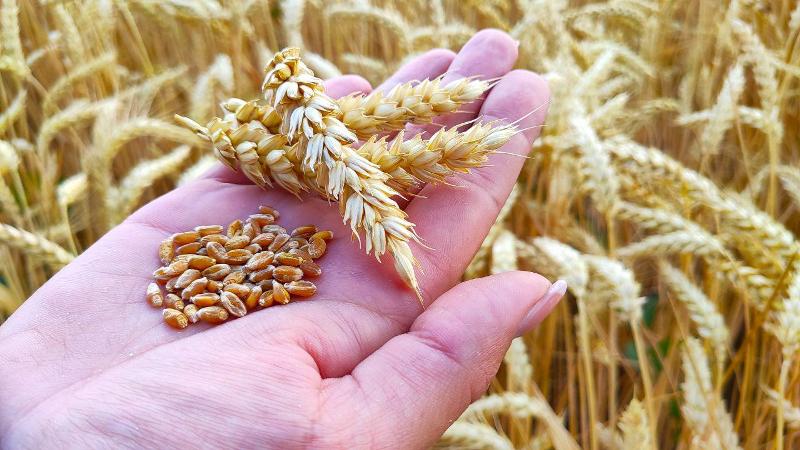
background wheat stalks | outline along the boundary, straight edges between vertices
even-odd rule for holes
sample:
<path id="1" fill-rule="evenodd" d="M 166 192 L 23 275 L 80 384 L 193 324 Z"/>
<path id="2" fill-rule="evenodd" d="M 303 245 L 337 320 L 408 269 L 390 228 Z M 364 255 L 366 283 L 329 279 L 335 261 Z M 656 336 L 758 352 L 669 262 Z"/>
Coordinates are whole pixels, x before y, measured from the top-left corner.
<path id="1" fill-rule="evenodd" d="M 438 445 L 453 448 L 709 448 L 795 448 L 800 443 L 800 366 L 797 362 L 798 235 L 800 223 L 800 6 L 789 0 L 722 1 L 586 0 L 420 0 L 122 1 L 45 2 L 0 0 L 0 317 L 6 317 L 56 271 L 134 209 L 178 184 L 189 182 L 214 163 L 198 139 L 171 123 L 175 113 L 206 124 L 226 98 L 258 98 L 265 67 L 278 49 L 296 45 L 318 77 L 357 72 L 378 85 L 406 60 L 435 47 L 459 48 L 478 28 L 503 28 L 520 42 L 518 66 L 543 73 L 553 93 L 547 123 L 509 201 L 464 276 L 471 278 L 518 267 L 568 279 L 571 295 L 543 325 L 514 343 L 486 395 L 457 420 Z M 411 83 L 393 91 L 339 100 L 344 122 L 363 137 L 379 127 L 397 128 L 397 119 L 430 122 L 432 111 L 449 109 L 482 93 L 489 86 L 468 80 L 455 85 Z M 403 147 L 375 140 L 361 155 L 396 174 L 394 190 L 460 168 L 463 161 L 443 160 L 430 141 L 413 141 Z M 294 173 L 290 154 L 275 147 L 265 162 L 273 184 L 298 189 L 308 181 Z M 225 104 L 229 114 L 247 107 L 245 101 Z"/>

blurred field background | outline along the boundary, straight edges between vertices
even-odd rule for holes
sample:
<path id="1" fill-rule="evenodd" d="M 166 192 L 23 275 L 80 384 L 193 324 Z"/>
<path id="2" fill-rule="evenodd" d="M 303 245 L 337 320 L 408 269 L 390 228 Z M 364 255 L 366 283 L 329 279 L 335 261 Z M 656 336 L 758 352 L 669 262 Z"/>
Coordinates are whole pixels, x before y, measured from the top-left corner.
<path id="1" fill-rule="evenodd" d="M 519 268 L 569 280 L 569 297 L 540 328 L 514 342 L 487 396 L 474 404 L 446 433 L 438 445 L 453 448 L 795 448 L 800 445 L 800 282 L 797 235 L 800 227 L 800 7 L 793 1 L 614 0 L 610 1 L 524 0 L 230 1 L 148 0 L 0 1 L 0 322 L 56 271 L 139 206 L 215 165 L 206 146 L 170 119 L 177 112 L 203 122 L 216 113 L 216 103 L 229 96 L 256 98 L 264 64 L 274 51 L 290 44 L 303 47 L 308 64 L 322 77 L 358 72 L 376 85 L 408 58 L 434 47 L 459 48 L 477 29 L 502 28 L 521 42 L 519 66 L 545 74 L 554 97 L 547 125 L 512 195 L 465 278 Z"/>

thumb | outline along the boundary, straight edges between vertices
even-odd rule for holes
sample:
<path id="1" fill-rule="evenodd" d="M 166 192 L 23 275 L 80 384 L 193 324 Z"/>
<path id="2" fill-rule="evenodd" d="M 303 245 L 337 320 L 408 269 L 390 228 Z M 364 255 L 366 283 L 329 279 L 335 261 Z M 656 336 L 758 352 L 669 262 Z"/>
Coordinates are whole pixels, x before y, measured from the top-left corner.
<path id="1" fill-rule="evenodd" d="M 363 435 L 351 437 L 367 446 L 390 442 L 403 448 L 422 448 L 434 442 L 471 402 L 485 392 L 513 338 L 516 334 L 537 324 L 555 305 L 564 293 L 565 286 L 562 282 L 552 285 L 541 276 L 524 272 L 508 272 L 459 284 L 443 295 L 427 310 L 414 321 L 408 333 L 394 337 L 355 368 L 351 374 L 328 386 L 333 398 L 349 401 Z"/>

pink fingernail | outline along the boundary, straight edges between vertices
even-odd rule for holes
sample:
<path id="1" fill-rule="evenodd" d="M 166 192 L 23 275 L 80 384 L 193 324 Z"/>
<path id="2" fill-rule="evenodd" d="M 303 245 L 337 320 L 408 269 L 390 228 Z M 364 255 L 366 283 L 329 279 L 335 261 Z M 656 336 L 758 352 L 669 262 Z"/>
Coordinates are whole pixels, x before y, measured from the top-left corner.
<path id="1" fill-rule="evenodd" d="M 567 283 L 563 280 L 558 280 L 552 284 L 545 294 L 535 303 L 520 324 L 517 332 L 517 336 L 521 336 L 529 331 L 537 324 L 546 317 L 564 296 L 567 290 Z"/>

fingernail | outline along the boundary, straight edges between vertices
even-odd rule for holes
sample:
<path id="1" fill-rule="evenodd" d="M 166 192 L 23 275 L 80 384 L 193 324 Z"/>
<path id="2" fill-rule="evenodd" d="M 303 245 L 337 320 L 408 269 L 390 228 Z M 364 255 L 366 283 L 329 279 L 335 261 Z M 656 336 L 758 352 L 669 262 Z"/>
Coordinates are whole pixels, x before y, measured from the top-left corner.
<path id="1" fill-rule="evenodd" d="M 531 330 L 537 324 L 547 316 L 563 297 L 567 290 L 567 283 L 563 280 L 558 280 L 552 284 L 545 294 L 535 303 L 520 324 L 517 332 L 517 336 L 521 336 Z"/>

